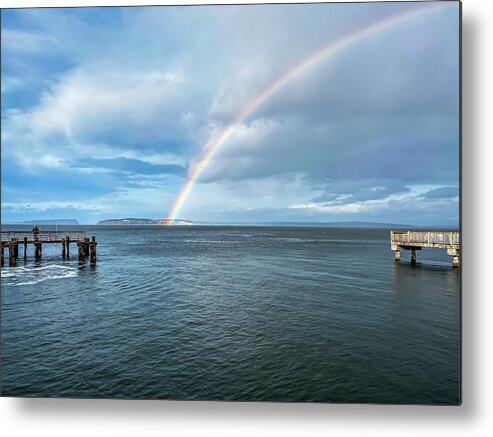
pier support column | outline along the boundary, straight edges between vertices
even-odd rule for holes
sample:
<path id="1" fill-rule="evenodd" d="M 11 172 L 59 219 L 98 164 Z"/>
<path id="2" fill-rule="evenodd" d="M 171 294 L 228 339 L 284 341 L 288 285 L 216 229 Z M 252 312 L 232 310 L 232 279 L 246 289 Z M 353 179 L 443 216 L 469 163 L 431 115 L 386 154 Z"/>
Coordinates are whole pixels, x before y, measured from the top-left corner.
<path id="1" fill-rule="evenodd" d="M 459 257 L 460 253 L 459 249 L 455 248 L 451 248 L 447 249 L 447 254 L 452 256 L 452 264 L 454 268 L 460 267 L 459 266 Z"/>
<path id="2" fill-rule="evenodd" d="M 14 238 L 16 239 L 12 239 L 13 251 L 13 256 L 16 260 L 18 257 L 18 239 Z"/>
<path id="3" fill-rule="evenodd" d="M 412 248 L 411 251 L 411 264 L 416 264 L 416 249 Z"/>
<path id="4" fill-rule="evenodd" d="M 84 253 L 85 257 L 89 257 L 89 238 L 85 238 L 84 243 Z"/>
<path id="5" fill-rule="evenodd" d="M 66 241 L 64 237 L 62 240 L 62 257 L 65 258 L 66 254 Z"/>
<path id="6" fill-rule="evenodd" d="M 89 248 L 90 246 L 90 260 L 91 264 L 96 264 L 96 248 L 97 244 L 94 236 L 93 235 Z"/>
<path id="7" fill-rule="evenodd" d="M 5 245 L 1 244 L 1 267 L 5 266 L 4 265 L 4 246 Z"/>
<path id="8" fill-rule="evenodd" d="M 17 264 L 17 260 L 15 256 L 15 245 L 13 241 L 12 241 L 10 242 L 9 243 L 9 266 L 14 266 Z"/>
<path id="9" fill-rule="evenodd" d="M 453 256 L 452 260 L 452 264 L 454 268 L 458 268 L 459 266 L 459 256 Z"/>
<path id="10" fill-rule="evenodd" d="M 40 241 L 36 241 L 34 242 L 35 252 L 35 258 L 41 258 L 42 254 L 42 244 Z"/>
<path id="11" fill-rule="evenodd" d="M 83 241 L 79 241 L 77 242 L 78 250 L 78 259 L 81 263 L 85 262 L 85 242 Z"/>
<path id="12" fill-rule="evenodd" d="M 400 250 L 395 250 L 395 262 L 400 262 L 401 257 Z"/>
<path id="13" fill-rule="evenodd" d="M 28 242 L 26 241 L 28 241 L 27 237 L 24 237 L 23 241 L 24 247 L 24 259 L 26 259 L 27 255 L 27 246 Z"/>
<path id="14" fill-rule="evenodd" d="M 92 240 L 90 244 L 90 260 L 91 264 L 95 264 L 96 262 L 96 248 L 97 244 L 96 241 L 95 236 L 92 236 Z"/>
<path id="15" fill-rule="evenodd" d="M 70 237 L 68 236 L 67 235 L 65 239 L 66 241 L 66 254 L 67 258 L 69 258 L 70 246 Z"/>

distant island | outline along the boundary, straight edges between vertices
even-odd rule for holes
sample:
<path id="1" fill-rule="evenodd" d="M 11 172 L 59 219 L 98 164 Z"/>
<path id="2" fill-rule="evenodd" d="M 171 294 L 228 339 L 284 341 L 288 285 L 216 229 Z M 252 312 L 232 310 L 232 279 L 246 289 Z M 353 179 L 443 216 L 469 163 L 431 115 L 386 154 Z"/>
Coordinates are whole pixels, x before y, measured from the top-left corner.
<path id="1" fill-rule="evenodd" d="M 36 220 L 24 221 L 19 224 L 26 224 L 41 225 L 45 224 L 62 225 L 77 225 L 79 224 L 77 220 L 73 219 L 50 219 L 46 220 Z"/>
<path id="2" fill-rule="evenodd" d="M 122 218 L 120 219 L 109 219 L 103 220 L 98 222 L 97 225 L 161 225 L 165 224 L 172 225 L 194 225 L 194 222 L 187 220 L 179 219 L 171 220 L 167 220 L 163 219 L 157 220 L 145 218 Z"/>

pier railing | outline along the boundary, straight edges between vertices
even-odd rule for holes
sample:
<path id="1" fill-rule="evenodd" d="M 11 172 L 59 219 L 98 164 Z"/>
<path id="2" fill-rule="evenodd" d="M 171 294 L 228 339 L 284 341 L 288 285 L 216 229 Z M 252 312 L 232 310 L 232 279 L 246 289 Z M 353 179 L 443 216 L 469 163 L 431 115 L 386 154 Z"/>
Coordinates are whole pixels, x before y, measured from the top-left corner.
<path id="1" fill-rule="evenodd" d="M 39 231 L 36 235 L 32 232 L 24 231 L 11 231 L 9 232 L 1 232 L 1 241 L 4 242 L 10 241 L 14 239 L 21 241 L 23 241 L 25 237 L 30 243 L 36 239 L 45 242 L 60 242 L 68 237 L 73 241 L 83 241 L 86 237 L 86 231 Z"/>
<path id="2" fill-rule="evenodd" d="M 455 246 L 459 246 L 460 242 L 460 232 L 434 231 L 391 231 L 391 243 L 401 245 L 431 245 L 429 246 L 437 245 L 454 247 Z"/>

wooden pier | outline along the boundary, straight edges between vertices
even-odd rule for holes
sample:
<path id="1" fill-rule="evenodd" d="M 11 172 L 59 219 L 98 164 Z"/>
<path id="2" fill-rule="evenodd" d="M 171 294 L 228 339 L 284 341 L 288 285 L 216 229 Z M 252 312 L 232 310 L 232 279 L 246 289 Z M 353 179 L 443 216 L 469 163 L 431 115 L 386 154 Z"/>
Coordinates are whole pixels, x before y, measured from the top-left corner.
<path id="1" fill-rule="evenodd" d="M 400 250 L 411 250 L 411 263 L 416 264 L 416 251 L 425 248 L 442 248 L 447 249 L 447 254 L 452 256 L 452 263 L 453 267 L 459 267 L 460 247 L 460 232 L 432 231 L 390 231 L 391 248 L 395 253 L 395 261 L 400 262 Z"/>
<path id="2" fill-rule="evenodd" d="M 9 266 L 16 266 L 19 255 L 19 246 L 23 246 L 23 255 L 26 259 L 28 245 L 34 245 L 34 257 L 38 259 L 42 257 L 42 249 L 44 244 L 61 244 L 61 253 L 64 258 L 70 256 L 70 244 L 77 244 L 78 252 L 78 260 L 82 263 L 86 261 L 86 258 L 90 259 L 91 264 L 96 264 L 96 249 L 97 243 L 94 236 L 90 239 L 86 237 L 86 231 L 80 231 L 65 232 L 61 231 L 44 231 L 34 230 L 31 232 L 21 231 L 1 232 L 1 266 L 4 267 L 4 249 L 8 249 Z"/>

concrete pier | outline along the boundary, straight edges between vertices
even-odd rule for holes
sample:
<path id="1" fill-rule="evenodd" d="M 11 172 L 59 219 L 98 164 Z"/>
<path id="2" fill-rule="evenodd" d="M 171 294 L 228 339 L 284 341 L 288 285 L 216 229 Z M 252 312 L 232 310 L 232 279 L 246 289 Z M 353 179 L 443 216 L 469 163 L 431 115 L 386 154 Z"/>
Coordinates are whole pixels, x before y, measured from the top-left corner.
<path id="1" fill-rule="evenodd" d="M 400 262 L 401 256 L 400 252 L 403 250 L 411 250 L 411 264 L 416 264 L 417 259 L 416 252 L 425 248 L 442 248 L 447 249 L 447 254 L 452 256 L 452 263 L 453 267 L 459 267 L 460 261 L 460 232 L 433 231 L 390 231 L 391 248 L 395 253 L 395 261 Z"/>

